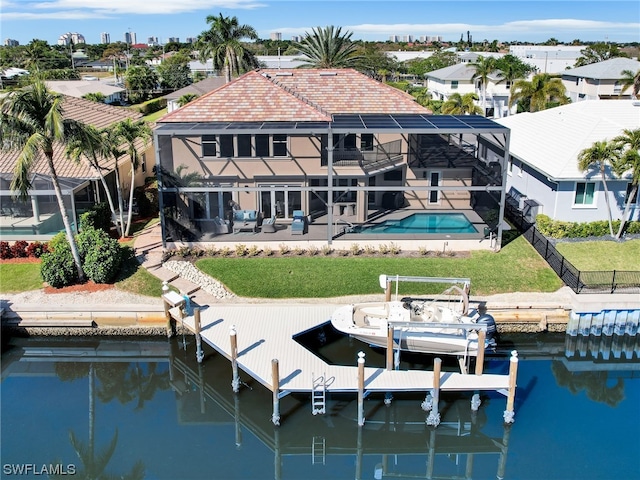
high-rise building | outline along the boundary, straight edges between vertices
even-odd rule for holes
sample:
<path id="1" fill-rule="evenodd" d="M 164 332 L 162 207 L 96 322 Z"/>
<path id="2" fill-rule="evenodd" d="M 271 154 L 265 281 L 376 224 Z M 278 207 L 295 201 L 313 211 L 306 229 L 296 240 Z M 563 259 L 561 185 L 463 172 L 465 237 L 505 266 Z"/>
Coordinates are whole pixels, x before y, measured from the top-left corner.
<path id="1" fill-rule="evenodd" d="M 67 32 L 69 33 L 62 34 L 59 38 L 57 44 L 60 45 L 70 45 L 72 42 L 74 45 L 86 43 L 84 35 L 74 32 L 75 33 Z"/>
<path id="2" fill-rule="evenodd" d="M 151 46 L 155 46 L 159 45 L 158 37 L 154 37 L 152 36 L 147 38 L 147 45 Z"/>
<path id="3" fill-rule="evenodd" d="M 136 33 L 129 31 L 124 33 L 124 39 L 125 43 L 132 45 L 137 43 L 136 38 Z"/>
<path id="4" fill-rule="evenodd" d="M 13 39 L 7 38 L 6 40 L 5 38 L 4 45 L 7 46 L 19 46 L 19 41 Z"/>
<path id="5" fill-rule="evenodd" d="M 196 42 L 196 38 L 194 37 L 187 37 L 186 39 L 186 43 L 190 44 L 194 44 Z"/>
<path id="6" fill-rule="evenodd" d="M 101 43 L 103 44 L 107 44 L 111 43 L 110 40 L 110 34 L 105 32 L 102 32 L 101 35 Z"/>
<path id="7" fill-rule="evenodd" d="M 299 42 L 301 41 L 301 37 L 296 35 L 295 35 L 291 37 L 291 41 L 295 42 Z"/>
<path id="8" fill-rule="evenodd" d="M 282 33 L 280 32 L 271 32 L 270 35 L 270 39 L 276 41 L 281 41 L 282 39 Z"/>
<path id="9" fill-rule="evenodd" d="M 169 43 L 180 43 L 180 41 L 179 37 L 169 37 L 168 40 Z"/>
<path id="10" fill-rule="evenodd" d="M 399 41 L 399 37 L 396 35 L 392 35 L 389 37 L 389 41 L 392 42 L 397 42 Z"/>

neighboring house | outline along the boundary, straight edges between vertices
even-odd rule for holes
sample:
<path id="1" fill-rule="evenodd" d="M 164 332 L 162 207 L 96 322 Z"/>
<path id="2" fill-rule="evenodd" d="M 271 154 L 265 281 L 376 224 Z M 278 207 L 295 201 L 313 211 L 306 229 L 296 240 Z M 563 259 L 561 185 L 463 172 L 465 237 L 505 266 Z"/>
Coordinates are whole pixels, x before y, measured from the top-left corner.
<path id="1" fill-rule="evenodd" d="M 447 67 L 429 72 L 425 75 L 427 80 L 427 89 L 432 94 L 434 99 L 446 101 L 456 92 L 462 96 L 469 93 L 475 93 L 479 97 L 475 104 L 482 107 L 482 84 L 479 78 L 472 79 L 476 69 L 465 62 Z M 491 117 L 500 118 L 508 114 L 508 101 L 511 84 L 505 81 L 501 82 L 497 71 L 489 76 L 486 88 L 486 105 L 487 116 Z"/>
<path id="2" fill-rule="evenodd" d="M 3 240 L 47 240 L 64 228 L 45 159 L 41 157 L 32 169 L 32 188 L 29 193 L 29 199 L 25 202 L 14 199 L 10 186 L 13 176 L 18 154 L 14 152 L 0 152 L 0 235 Z M 54 164 L 63 192 L 65 204 L 72 223 L 76 226 L 80 214 L 98 202 L 107 201 L 98 173 L 83 160 L 77 163 L 67 158 L 63 148 L 56 146 L 54 152 Z M 63 107 L 65 117 L 103 128 L 128 118 L 135 120 L 142 118 L 141 114 L 125 108 L 112 106 L 74 97 L 63 96 Z M 141 165 L 136 174 L 136 184 L 143 184 L 145 177 L 151 175 L 155 157 L 151 141 L 146 148 L 141 140 L 138 147 L 142 158 Z M 124 197 L 126 202 L 130 186 L 130 168 L 129 157 L 125 154 L 119 159 L 119 173 Z M 117 202 L 114 163 L 112 158 L 102 160 L 103 171 L 113 199 Z"/>
<path id="3" fill-rule="evenodd" d="M 220 222 L 229 216 L 229 205 L 250 213 L 247 217 L 252 231 L 256 229 L 252 212 L 260 219 L 275 219 L 286 227 L 294 218 L 294 212 L 302 210 L 315 226 L 324 225 L 320 239 L 325 245 L 337 239 L 361 244 L 372 239 L 381 243 L 405 239 L 418 240 L 415 235 L 350 236 L 356 225 L 378 221 L 391 212 L 403 217 L 416 212 L 462 212 L 475 226 L 474 233 L 423 235 L 421 242 L 435 242 L 439 248 L 480 249 L 492 248 L 483 233 L 486 225 L 500 237 L 502 226 L 500 220 L 505 198 L 504 181 L 504 164 L 488 165 L 475 159 L 476 140 L 481 133 L 491 134 L 508 146 L 508 129 L 482 116 L 435 116 L 406 93 L 376 81 L 352 69 L 269 69 L 250 72 L 159 119 L 155 133 L 163 241 L 207 241 L 220 232 Z M 228 241 L 245 240 L 231 235 L 223 237 Z M 306 240 L 303 234 L 292 239 Z"/>
<path id="4" fill-rule="evenodd" d="M 511 130 L 510 152 L 511 158 L 508 165 L 507 188 L 508 194 L 528 212 L 532 221 L 537 213 L 542 213 L 556 220 L 582 222 L 608 219 L 604 187 L 598 169 L 582 173 L 578 168 L 578 156 L 581 151 L 592 146 L 595 141 L 610 140 L 621 134 L 623 129 L 640 129 L 640 103 L 629 100 L 611 101 L 607 102 L 592 100 L 557 107 L 533 113 L 522 113 L 496 121 Z M 613 218 L 621 219 L 630 187 L 630 175 L 620 179 L 614 179 L 608 168 L 606 172 Z M 503 156 L 503 151 L 487 137 L 480 148 L 480 156 L 490 162 Z M 636 201 L 631 219 L 640 220 L 640 209 Z"/>
<path id="5" fill-rule="evenodd" d="M 513 45 L 509 47 L 509 53 L 519 58 L 524 62 L 534 67 L 538 73 L 558 74 L 574 66 L 578 58 L 583 56 L 582 51 L 588 46 L 571 46 L 559 45 L 555 46 L 545 45 Z"/>
<path id="6" fill-rule="evenodd" d="M 178 90 L 164 96 L 167 101 L 168 114 L 178 108 L 179 108 L 178 101 L 183 95 L 190 94 L 198 95 L 198 97 L 224 85 L 226 83 L 224 77 L 209 77 L 200 81 Z"/>
<path id="7" fill-rule="evenodd" d="M 256 58 L 262 68 L 277 69 L 287 69 L 298 68 L 305 63 L 295 59 L 302 58 L 302 55 L 263 55 L 265 56 L 258 55 Z"/>
<path id="8" fill-rule="evenodd" d="M 102 93 L 105 97 L 105 103 L 119 102 L 123 100 L 126 89 L 108 84 L 99 80 L 95 77 L 95 79 L 87 80 L 64 80 L 46 81 L 47 88 L 52 91 L 68 96 L 77 98 L 81 98 L 85 95 L 91 93 Z"/>
<path id="9" fill-rule="evenodd" d="M 629 70 L 635 74 L 640 68 L 640 61 L 622 57 L 616 57 L 604 61 L 568 70 L 562 73 L 562 82 L 566 88 L 568 97 L 574 102 L 585 100 L 624 99 L 632 98 L 633 87 L 631 86 L 623 94 L 623 70 Z"/>

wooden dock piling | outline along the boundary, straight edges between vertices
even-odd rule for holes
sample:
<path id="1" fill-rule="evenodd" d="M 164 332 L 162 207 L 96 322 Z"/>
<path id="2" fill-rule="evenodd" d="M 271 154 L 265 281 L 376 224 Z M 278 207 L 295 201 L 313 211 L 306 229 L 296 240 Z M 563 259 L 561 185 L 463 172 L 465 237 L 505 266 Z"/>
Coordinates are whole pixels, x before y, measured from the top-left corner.
<path id="1" fill-rule="evenodd" d="M 364 404 L 363 406 L 364 398 L 364 377 L 365 355 L 361 350 L 358 354 L 358 358 L 357 362 L 358 366 L 358 425 L 363 426 L 365 421 L 364 416 Z"/>
<path id="2" fill-rule="evenodd" d="M 235 325 L 233 325 L 230 330 L 231 359 L 232 371 L 232 388 L 234 393 L 239 393 L 240 381 L 238 372 L 237 355 L 238 357 L 237 340 L 237 334 Z"/>
<path id="3" fill-rule="evenodd" d="M 386 367 L 387 371 L 393 370 L 393 365 L 394 343 L 394 329 L 392 325 L 388 325 L 387 338 L 386 361 Z"/>
<path id="4" fill-rule="evenodd" d="M 440 415 L 438 409 L 439 398 L 440 394 L 441 368 L 442 361 L 439 357 L 434 359 L 433 384 L 433 393 L 432 391 L 433 402 L 432 407 L 427 419 L 426 424 L 432 426 L 437 427 L 440 422 Z"/>
<path id="5" fill-rule="evenodd" d="M 518 362 L 517 351 L 513 350 L 511 353 L 509 373 L 509 383 L 507 400 L 506 409 L 504 413 L 504 422 L 509 424 L 514 422 L 514 414 L 515 416 L 514 407 Z"/>
<path id="6" fill-rule="evenodd" d="M 279 361 L 276 359 L 272 359 L 272 374 L 273 396 L 273 408 L 272 421 L 274 425 L 279 426 L 280 424 L 279 396 Z"/>
<path id="7" fill-rule="evenodd" d="M 477 375 L 482 375 L 484 362 L 485 348 L 486 333 L 483 329 L 478 332 L 478 343 L 476 360 L 475 373 Z"/>
<path id="8" fill-rule="evenodd" d="M 194 310 L 194 331 L 196 339 L 196 358 L 198 363 L 201 363 L 204 357 L 204 353 L 202 347 L 201 335 L 200 333 L 201 329 L 201 325 L 200 308 L 196 307 Z"/>

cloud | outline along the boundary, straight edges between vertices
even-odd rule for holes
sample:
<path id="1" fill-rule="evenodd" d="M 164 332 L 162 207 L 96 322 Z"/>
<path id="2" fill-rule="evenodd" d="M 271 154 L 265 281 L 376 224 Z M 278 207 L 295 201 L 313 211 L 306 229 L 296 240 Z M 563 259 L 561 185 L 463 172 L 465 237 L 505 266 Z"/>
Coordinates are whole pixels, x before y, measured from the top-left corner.
<path id="1" fill-rule="evenodd" d="M 267 5 L 254 0 L 155 0 L 151 2 L 124 0 L 60 0 L 26 2 L 22 3 L 3 0 L 1 4 L 3 13 L 3 20 L 9 20 L 78 19 L 96 19 L 113 18 L 125 14 L 129 15 L 142 14 L 147 15 L 156 14 L 160 15 L 186 13 L 204 10 L 209 11 L 213 8 L 244 9 L 253 9 L 260 8 Z"/>

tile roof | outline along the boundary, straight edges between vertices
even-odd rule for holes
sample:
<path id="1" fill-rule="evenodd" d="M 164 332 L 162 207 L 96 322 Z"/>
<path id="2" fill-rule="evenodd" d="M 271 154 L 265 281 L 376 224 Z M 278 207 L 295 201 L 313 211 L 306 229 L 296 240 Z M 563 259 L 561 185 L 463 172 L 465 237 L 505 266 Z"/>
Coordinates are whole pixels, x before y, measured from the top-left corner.
<path id="1" fill-rule="evenodd" d="M 632 100 L 586 100 L 533 113 L 523 113 L 494 120 L 511 129 L 510 144 L 510 153 L 553 179 L 582 179 L 585 175 L 577 168 L 577 157 L 580 151 L 591 146 L 596 141 L 610 140 L 621 133 L 623 129 L 640 129 L 640 103 Z"/>
<path id="2" fill-rule="evenodd" d="M 135 120 L 142 118 L 142 114 L 126 108 L 112 106 L 83 99 L 63 95 L 63 109 L 65 118 L 73 119 L 100 128 L 104 128 L 115 123 L 128 118 Z M 83 161 L 77 163 L 67 159 L 64 149 L 57 144 L 54 148 L 54 164 L 58 177 L 65 178 L 94 179 L 99 177 L 94 170 Z M 0 174 L 12 174 L 19 154 L 15 152 L 0 152 Z M 50 175 L 46 161 L 42 156 L 32 168 L 32 174 Z M 111 159 L 103 161 L 103 165 L 106 169 L 105 174 L 113 169 L 114 163 Z M 126 155 L 120 159 L 120 164 L 129 161 Z M 139 142 L 140 148 L 143 142 Z"/>
<path id="3" fill-rule="evenodd" d="M 331 114 L 346 113 L 407 113 L 430 114 L 429 110 L 419 105 L 412 96 L 392 87 L 380 83 L 352 69 L 263 69 L 250 72 L 219 88 L 160 119 L 158 123 L 169 122 L 238 122 L 247 121 L 260 122 L 283 121 L 330 121 Z"/>

